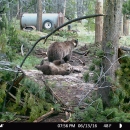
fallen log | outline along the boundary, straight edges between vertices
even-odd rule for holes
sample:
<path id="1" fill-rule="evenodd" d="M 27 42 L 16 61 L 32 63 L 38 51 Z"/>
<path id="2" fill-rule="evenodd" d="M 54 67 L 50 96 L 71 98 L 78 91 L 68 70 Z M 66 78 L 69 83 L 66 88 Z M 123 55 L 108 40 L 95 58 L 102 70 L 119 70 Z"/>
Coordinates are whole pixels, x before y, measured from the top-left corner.
<path id="1" fill-rule="evenodd" d="M 49 116 L 54 113 L 54 109 L 52 108 L 51 107 L 51 111 L 41 116 L 32 122 L 40 122 Z"/>
<path id="2" fill-rule="evenodd" d="M 50 92 L 53 97 L 54 95 L 54 97 L 58 102 L 59 104 L 60 102 L 61 106 L 63 106 L 67 107 L 62 101 L 53 91 L 46 83 L 43 78 L 42 76 L 42 81 L 43 81 L 48 91 L 49 92 Z"/>

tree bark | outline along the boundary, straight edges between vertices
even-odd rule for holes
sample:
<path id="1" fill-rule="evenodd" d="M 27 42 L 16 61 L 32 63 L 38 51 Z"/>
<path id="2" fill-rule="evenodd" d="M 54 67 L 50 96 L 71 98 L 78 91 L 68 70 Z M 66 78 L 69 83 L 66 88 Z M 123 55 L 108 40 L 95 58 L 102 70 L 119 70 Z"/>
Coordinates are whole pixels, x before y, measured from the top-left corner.
<path id="1" fill-rule="evenodd" d="M 37 4 L 34 4 L 33 8 L 34 6 L 34 13 L 38 12 L 37 11 Z M 37 0 L 33 1 L 36 3 L 37 3 Z"/>
<path id="2" fill-rule="evenodd" d="M 41 0 L 37 0 L 37 29 L 38 31 L 42 31 L 42 1 Z"/>
<path id="3" fill-rule="evenodd" d="M 10 6 L 8 0 L 6 2 L 6 6 L 8 10 L 7 13 L 7 18 L 9 22 L 10 20 Z"/>
<path id="4" fill-rule="evenodd" d="M 130 35 L 129 34 L 129 18 L 128 20 L 127 15 L 124 15 L 123 20 L 123 34 L 126 36 Z"/>
<path id="5" fill-rule="evenodd" d="M 77 18 L 84 16 L 83 15 L 83 0 L 77 0 Z M 81 22 L 80 20 L 79 22 Z"/>
<path id="6" fill-rule="evenodd" d="M 18 12 L 17 18 L 20 19 L 22 15 L 22 8 L 21 1 L 19 0 L 17 6 L 17 14 Z"/>
<path id="7" fill-rule="evenodd" d="M 63 7 L 63 15 L 65 16 L 66 4 L 66 0 L 64 0 Z"/>
<path id="8" fill-rule="evenodd" d="M 42 0 L 43 6 L 43 13 L 46 13 L 45 6 L 45 0 Z"/>
<path id="9" fill-rule="evenodd" d="M 104 56 L 102 64 L 103 66 L 103 74 L 99 84 L 98 94 L 101 95 L 102 98 L 104 103 L 108 106 L 110 105 L 109 97 L 109 93 L 111 90 L 111 86 L 115 81 L 115 70 L 117 69 L 118 61 L 117 63 L 118 53 L 119 39 L 120 35 L 121 21 L 122 5 L 122 1 L 124 0 L 106 0 L 106 10 L 105 14 L 107 14 L 108 15 L 104 17 L 103 33 L 102 48 L 104 52 Z"/>
<path id="10" fill-rule="evenodd" d="M 100 43 L 102 41 L 102 37 L 103 25 L 103 18 L 101 15 L 100 17 L 96 17 L 95 20 L 95 43 Z M 103 14 L 103 0 L 98 0 L 96 1 L 95 14 Z"/>

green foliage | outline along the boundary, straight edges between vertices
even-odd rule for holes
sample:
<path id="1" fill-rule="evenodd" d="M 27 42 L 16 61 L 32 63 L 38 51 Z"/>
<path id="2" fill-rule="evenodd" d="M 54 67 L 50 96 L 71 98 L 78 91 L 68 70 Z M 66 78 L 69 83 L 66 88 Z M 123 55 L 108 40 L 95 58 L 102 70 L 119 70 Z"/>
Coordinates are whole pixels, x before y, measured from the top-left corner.
<path id="1" fill-rule="evenodd" d="M 59 104 L 55 104 L 53 108 L 56 109 L 54 110 L 60 112 L 62 110 L 60 109 L 61 105 Z"/>
<path id="2" fill-rule="evenodd" d="M 98 103 L 97 102 L 97 101 L 89 99 L 85 99 L 87 100 L 85 103 L 89 104 L 87 105 L 85 110 L 80 110 L 80 108 L 76 108 L 75 111 L 75 112 L 72 116 L 72 121 L 77 121 L 77 122 L 81 121 L 88 122 L 126 122 L 130 122 L 130 117 L 129 119 L 130 113 L 129 115 L 130 109 L 130 102 L 129 104 L 130 98 L 130 84 L 129 86 L 130 78 L 130 69 L 129 71 L 130 65 L 130 61 L 128 57 L 126 58 L 127 57 L 121 59 L 124 61 L 124 62 L 116 72 L 116 76 L 118 77 L 118 81 L 113 81 L 115 82 L 114 84 L 115 86 L 111 89 L 113 90 L 110 95 L 110 107 L 108 108 L 103 106 L 102 100 L 100 98 L 101 103 Z M 100 68 L 102 64 L 102 59 L 104 56 L 104 52 L 96 47 L 95 46 L 95 50 L 94 47 L 91 52 L 93 53 L 93 60 L 92 64 L 89 69 L 93 74 L 92 73 L 93 78 L 92 79 L 96 82 L 98 78 L 99 75 L 100 77 Z M 83 77 L 86 83 L 87 82 L 88 82 L 89 79 L 90 81 L 89 72 L 86 72 Z M 105 77 L 108 82 L 112 82 L 113 84 L 111 77 Z M 107 42 L 107 47 L 112 48 L 111 42 Z M 115 54 L 114 53 L 113 49 L 112 51 L 111 49 L 111 55 Z M 98 104 L 94 105 L 96 103 Z"/>
<path id="3" fill-rule="evenodd" d="M 76 1 L 74 0 L 68 0 L 70 1 L 66 3 L 66 8 L 67 6 L 66 11 L 66 13 L 65 14 L 68 19 L 69 17 L 69 21 L 70 20 L 75 18 L 76 6 Z"/>
<path id="4" fill-rule="evenodd" d="M 2 105 L 4 101 L 4 99 L 6 95 L 6 83 L 2 83 L 4 84 L 0 84 L 0 110 L 2 110 Z"/>
<path id="5" fill-rule="evenodd" d="M 88 32 L 90 31 L 94 31 L 95 29 L 95 20 L 92 18 L 88 19 L 87 19 L 84 26 Z M 86 6 L 87 10 L 86 16 L 87 15 L 96 13 L 95 12 L 95 10 L 93 10 L 93 6 L 94 8 L 95 6 L 96 1 L 95 0 L 91 1 L 93 0 L 89 1 L 86 1 L 87 8 Z"/>
<path id="6" fill-rule="evenodd" d="M 4 82 L 8 82 L 6 81 L 10 82 L 14 77 L 14 73 L 12 72 L 1 70 L 0 71 L 0 83 Z"/>
<path id="7" fill-rule="evenodd" d="M 112 94 L 111 101 L 112 106 L 120 105 L 119 104 L 119 100 L 120 102 L 119 97 L 117 94 Z M 110 95 L 111 95 L 111 94 L 110 93 Z"/>
<path id="8" fill-rule="evenodd" d="M 7 35 L 8 35 L 8 44 L 12 49 L 14 53 L 21 51 L 20 50 L 21 45 L 19 40 L 18 37 L 19 32 L 17 31 L 13 25 L 9 24 Z"/>
<path id="9" fill-rule="evenodd" d="M 22 81 L 20 86 L 18 87 L 20 88 L 16 88 L 15 87 L 16 91 L 14 91 L 16 96 L 15 97 L 15 102 L 13 102 L 10 100 L 6 103 L 6 107 L 4 111 L 6 111 L 10 113 L 7 115 L 2 113 L 0 116 L 0 121 L 7 121 L 12 120 L 16 118 L 15 116 L 16 115 L 22 115 L 29 116 L 29 120 L 27 121 L 31 122 L 40 116 L 46 113 L 51 110 L 52 104 L 47 102 L 45 94 L 45 87 L 40 88 L 37 83 L 31 80 L 26 78 L 26 79 Z M 0 84 L 0 109 L 1 111 L 3 107 L 3 103 L 6 95 L 7 84 L 4 79 Z M 12 113 L 15 113 L 15 115 L 14 114 Z M 58 107 L 57 108 L 58 110 Z"/>
<path id="10" fill-rule="evenodd" d="M 86 71 L 83 75 L 83 77 L 86 83 L 87 82 L 89 81 L 89 73 L 87 72 Z"/>
<path id="11" fill-rule="evenodd" d="M 99 50 L 96 51 L 96 56 L 99 56 L 97 57 L 102 58 L 104 55 L 104 51 L 99 49 Z"/>
<path id="12" fill-rule="evenodd" d="M 38 84 L 35 82 L 26 78 L 23 82 L 22 80 L 22 83 L 25 87 L 26 85 L 26 87 L 30 93 L 34 94 L 32 95 L 36 95 L 41 99 L 45 99 L 45 87 L 39 88 Z"/>
<path id="13" fill-rule="evenodd" d="M 5 53 L 7 50 L 6 49 L 7 37 L 5 33 L 2 33 L 0 36 L 0 52 L 3 53 L 1 52 Z"/>
<path id="14" fill-rule="evenodd" d="M 2 35 L 2 32 L 6 30 L 8 27 L 8 22 L 5 14 L 4 13 L 1 17 L 0 24 L 0 32 Z"/>
<path id="15" fill-rule="evenodd" d="M 129 86 L 130 80 L 130 67 L 129 69 L 130 63 L 130 57 L 128 56 L 122 58 L 123 62 L 123 64 L 122 62 L 119 69 L 117 69 L 116 74 L 118 78 L 120 86 L 122 92 L 119 91 L 120 93 L 118 93 L 118 96 L 123 97 L 119 99 L 123 100 L 121 99 L 123 98 L 129 98 L 130 96 L 130 92 L 129 94 L 130 90 L 130 84 Z M 121 93 L 123 94 L 121 96 L 120 92 Z"/>
<path id="16" fill-rule="evenodd" d="M 110 41 L 106 43 L 106 47 L 112 48 L 112 42 Z"/>
<path id="17" fill-rule="evenodd" d="M 28 56 L 28 57 L 25 62 L 23 66 L 23 69 L 36 69 L 34 67 L 35 65 L 40 63 L 42 59 L 42 57 L 40 58 L 35 57 L 37 56 L 32 55 Z M 17 65 L 19 65 L 23 59 L 23 57 L 19 55 L 18 55 L 14 58 L 16 58 L 15 61 L 12 61 Z"/>
<path id="18" fill-rule="evenodd" d="M 116 86 L 113 86 L 109 96 L 110 100 L 110 106 L 109 108 L 104 106 L 100 97 L 98 101 L 92 97 L 92 99 L 90 98 L 86 99 L 85 101 L 88 105 L 84 111 L 82 111 L 78 110 L 77 114 L 74 114 L 72 120 L 78 121 L 93 122 L 130 122 L 130 113 L 129 115 L 130 109 L 130 102 L 129 104 L 130 98 L 130 82 L 130 68 L 129 70 L 130 62 L 130 58 L 127 54 L 127 56 L 122 58 L 123 63 L 119 66 L 121 67 L 117 69 L 116 73 L 117 79 L 118 80 L 114 83 L 112 81 L 111 77 L 106 77 L 106 79 L 107 81 L 112 83 Z M 100 70 L 96 67 L 100 66 L 100 61 L 104 54 L 102 51 L 98 50 L 97 52 L 96 50 L 96 55 L 94 59 L 92 60 L 92 64 L 90 67 L 90 71 L 94 72 L 91 78 L 94 82 L 97 82 L 97 80 L 100 74 Z M 88 71 L 87 80 L 88 78 L 89 73 Z"/>
<path id="19" fill-rule="evenodd" d="M 21 46 L 18 38 L 18 32 L 11 23 L 9 24 L 7 24 L 6 19 L 5 17 L 4 20 L 3 18 L 1 22 L 3 23 L 0 23 L 2 30 L 0 38 L 0 48 L 1 52 L 4 52 L 7 56 L 10 61 L 12 61 L 14 57 L 15 60 L 15 56 L 16 52 L 19 52 Z"/>
<path id="20" fill-rule="evenodd" d="M 95 23 L 94 19 L 90 19 L 92 18 L 88 19 L 87 20 L 87 21 L 84 26 L 85 27 L 87 31 L 94 31 L 95 29 Z M 88 15 L 88 14 L 87 13 L 87 15 Z"/>
<path id="21" fill-rule="evenodd" d="M 26 86 L 26 92 L 25 89 L 23 89 L 24 91 L 25 98 L 23 107 L 22 111 L 23 113 L 27 112 L 27 109 L 30 109 L 30 117 L 29 121 L 32 121 L 40 116 L 44 114 L 48 111 L 50 111 L 51 106 L 52 106 L 51 104 L 46 102 L 45 97 L 45 87 L 40 88 L 37 84 L 38 83 L 33 82 L 32 80 L 26 79 L 21 83 L 25 86 Z M 31 94 L 27 94 L 28 91 Z"/>
<path id="22" fill-rule="evenodd" d="M 16 119 L 15 118 L 15 114 L 17 113 L 6 112 L 5 113 L 1 113 L 0 116 L 0 122 L 9 121 Z"/>
<path id="23" fill-rule="evenodd" d="M 94 75 L 92 76 L 92 80 L 95 84 L 98 80 L 99 74 L 95 72 L 94 71 Z"/>
<path id="24" fill-rule="evenodd" d="M 83 110 L 82 111 L 78 108 L 76 108 L 74 109 L 75 113 L 72 116 L 72 123 L 73 121 L 88 122 L 130 122 L 130 114 L 128 113 L 123 112 L 125 111 L 120 111 L 118 108 L 114 107 L 104 108 L 103 105 L 102 100 L 101 98 L 97 98 L 99 99 L 95 100 L 95 102 L 89 104 L 92 104 L 90 105 Z M 128 104 L 127 106 L 124 106 L 124 108 L 129 109 L 129 108 Z"/>
<path id="25" fill-rule="evenodd" d="M 94 58 L 92 62 L 96 65 L 99 66 L 101 65 L 102 61 L 102 59 L 100 58 Z"/>
<path id="26" fill-rule="evenodd" d="M 112 82 L 112 78 L 110 76 L 106 76 L 106 81 L 110 82 L 111 84 Z"/>
<path id="27" fill-rule="evenodd" d="M 62 31 L 56 32 L 55 35 L 58 35 L 64 38 L 69 38 L 67 37 L 73 38 L 77 38 L 78 36 L 79 35 L 75 32 L 63 30 Z"/>
<path id="28" fill-rule="evenodd" d="M 100 75 L 100 67 L 102 63 L 102 59 L 104 55 L 104 52 L 100 49 L 97 50 L 95 46 L 94 48 L 90 48 L 91 53 L 92 55 L 91 54 L 92 58 L 92 63 L 89 68 L 89 71 L 90 71 L 94 74 L 91 75 L 91 79 L 95 84 L 97 82 Z M 84 74 L 84 78 L 85 82 L 89 80 L 87 79 L 90 79 L 89 72 L 87 73 L 89 74 Z"/>
<path id="29" fill-rule="evenodd" d="M 95 65 L 93 64 L 91 65 L 90 65 L 89 69 L 90 71 L 94 71 L 95 69 Z"/>
<path id="30" fill-rule="evenodd" d="M 123 3 L 123 7 L 122 10 L 123 14 L 129 15 L 130 13 L 130 0 L 128 0 Z"/>

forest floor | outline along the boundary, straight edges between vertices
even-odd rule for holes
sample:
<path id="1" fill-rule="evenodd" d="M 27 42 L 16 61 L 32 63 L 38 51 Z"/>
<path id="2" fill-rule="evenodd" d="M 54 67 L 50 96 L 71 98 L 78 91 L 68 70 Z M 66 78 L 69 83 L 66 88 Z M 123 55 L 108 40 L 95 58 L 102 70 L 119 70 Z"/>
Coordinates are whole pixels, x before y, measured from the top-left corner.
<path id="1" fill-rule="evenodd" d="M 73 52 L 71 60 L 73 61 L 69 62 L 72 66 L 78 70 L 80 70 L 80 72 L 71 73 L 71 74 L 63 76 L 61 75 L 43 75 L 43 73 L 42 72 L 35 69 L 25 69 L 24 71 L 26 74 L 26 76 L 32 79 L 38 83 L 40 87 L 44 87 L 45 85 L 43 81 L 47 81 L 48 86 L 50 87 L 53 92 L 60 100 L 65 107 L 66 105 L 68 110 L 72 110 L 76 107 L 80 107 L 83 108 L 87 107 L 88 104 L 84 102 L 86 99 L 90 99 L 91 101 L 91 96 L 96 94 L 95 91 L 97 91 L 97 86 L 91 81 L 85 82 L 84 77 L 85 72 L 88 72 L 90 76 L 94 74 L 91 72 L 89 72 L 89 68 L 92 63 L 94 56 L 91 56 L 87 53 L 83 54 L 85 55 L 80 55 L 76 53 Z M 66 120 L 66 118 L 65 113 L 60 113 L 57 115 L 46 118 L 43 122 L 62 122 L 62 120 L 60 119 Z M 79 43 L 80 46 L 78 46 L 78 51 L 83 52 L 90 50 L 90 48 L 89 47 L 93 45 L 90 43 L 93 43 L 90 39 L 90 42 L 87 43 L 82 41 L 84 43 Z M 41 55 L 35 53 L 35 55 L 37 58 L 42 59 L 43 58 L 45 62 L 48 62 L 47 57 L 44 53 Z M 130 38 L 128 37 L 122 37 L 119 44 L 124 45 L 125 42 L 127 44 L 126 40 L 129 40 L 130 42 Z M 44 51 L 42 47 L 36 52 L 46 52 L 48 50 L 44 48 Z M 94 50 L 98 50 L 99 48 L 99 47 L 94 45 Z M 83 38 L 85 38 L 86 37 L 85 33 Z M 41 32 L 39 35 L 43 35 Z M 54 42 L 54 40 L 50 42 Z M 86 35 L 89 36 L 89 34 Z"/>
<path id="2" fill-rule="evenodd" d="M 84 73 L 88 71 L 90 65 L 92 60 L 87 54 L 87 53 L 84 55 L 80 55 L 73 52 L 72 57 L 70 63 L 73 67 L 81 71 L 79 72 L 75 72 L 68 75 L 63 76 L 61 75 L 42 75 L 44 74 L 40 71 L 36 70 L 24 70 L 27 76 L 35 81 L 42 87 L 44 86 L 43 80 L 47 82 L 49 86 L 52 90 L 53 92 L 61 101 L 67 108 L 73 110 L 74 107 L 78 106 L 82 107 L 86 107 L 87 104 L 83 102 L 86 96 L 91 97 L 92 92 L 95 91 L 97 86 L 94 86 L 94 83 L 90 82 L 86 83 L 83 76 L 84 76 Z M 61 118 L 65 120 L 65 114 L 62 113 L 55 116 L 48 118 L 42 122 L 61 122 Z M 86 51 L 87 49 L 86 45 L 84 44 L 78 49 L 81 51 Z M 46 55 L 42 55 L 44 59 L 45 58 L 46 60 Z M 37 55 L 38 57 L 40 56 L 38 55 Z M 92 74 L 91 72 L 90 75 Z M 44 51 L 46 51 L 45 49 Z"/>

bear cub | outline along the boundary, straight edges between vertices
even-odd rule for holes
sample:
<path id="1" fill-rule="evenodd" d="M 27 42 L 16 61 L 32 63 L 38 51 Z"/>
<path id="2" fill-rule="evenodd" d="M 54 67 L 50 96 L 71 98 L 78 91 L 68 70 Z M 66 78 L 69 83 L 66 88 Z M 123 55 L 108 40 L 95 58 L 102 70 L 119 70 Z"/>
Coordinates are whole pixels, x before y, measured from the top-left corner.
<path id="1" fill-rule="evenodd" d="M 68 63 L 61 63 L 63 62 L 59 60 L 55 60 L 55 61 L 48 63 L 50 64 L 44 64 L 42 61 L 42 64 L 38 65 L 35 66 L 35 68 L 43 72 L 43 74 L 48 75 L 68 75 L 73 71 L 73 67 Z"/>

